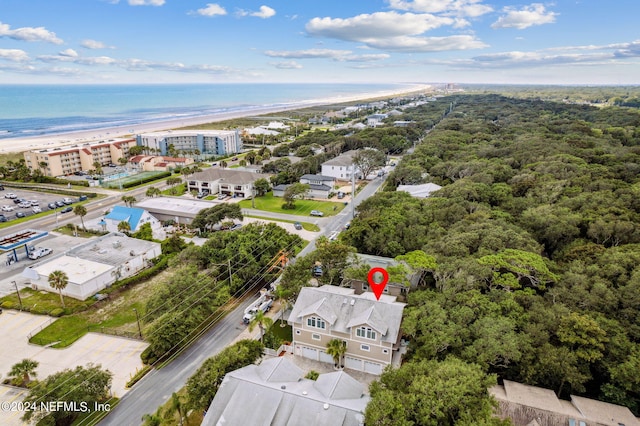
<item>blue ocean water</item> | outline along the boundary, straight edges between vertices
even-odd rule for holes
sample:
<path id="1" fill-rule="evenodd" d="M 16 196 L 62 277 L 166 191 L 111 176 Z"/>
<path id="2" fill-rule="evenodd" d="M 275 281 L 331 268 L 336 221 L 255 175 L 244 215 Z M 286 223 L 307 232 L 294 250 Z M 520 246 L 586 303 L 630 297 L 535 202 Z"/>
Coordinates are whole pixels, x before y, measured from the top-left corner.
<path id="1" fill-rule="evenodd" d="M 138 124 L 180 118 L 189 118 L 214 114 L 227 111 L 246 110 L 264 106 L 289 106 L 308 101 L 401 89 L 401 85 L 383 84 L 183 84 L 179 85 L 0 85 L 0 139 L 27 137 L 119 126 L 134 126 Z"/>

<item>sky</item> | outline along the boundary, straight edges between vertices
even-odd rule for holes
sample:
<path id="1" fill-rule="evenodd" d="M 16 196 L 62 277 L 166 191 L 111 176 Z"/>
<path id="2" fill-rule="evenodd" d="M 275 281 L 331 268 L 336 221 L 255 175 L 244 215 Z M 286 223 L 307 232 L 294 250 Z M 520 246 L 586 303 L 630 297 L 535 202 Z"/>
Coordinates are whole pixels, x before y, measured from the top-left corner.
<path id="1" fill-rule="evenodd" d="M 640 84 L 640 0 L 557 0 L 553 2 L 534 2 L 471 0 L 262 0 L 258 1 L 222 0 L 215 2 L 188 0 L 0 0 L 0 84 L 220 83 L 279 82 L 366 83 L 601 84 Z"/>

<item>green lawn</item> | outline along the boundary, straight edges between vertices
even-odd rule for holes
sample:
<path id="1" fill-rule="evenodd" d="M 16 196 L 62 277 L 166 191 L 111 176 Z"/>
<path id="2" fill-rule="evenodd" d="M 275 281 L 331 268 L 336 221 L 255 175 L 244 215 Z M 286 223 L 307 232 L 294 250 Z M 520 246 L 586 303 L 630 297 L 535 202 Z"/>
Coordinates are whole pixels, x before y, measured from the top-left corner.
<path id="1" fill-rule="evenodd" d="M 164 195 L 176 196 L 180 196 L 184 194 L 186 191 L 186 183 L 182 183 L 180 184 L 175 186 L 167 189 L 161 192 Z"/>
<path id="2" fill-rule="evenodd" d="M 292 342 L 292 327 L 284 321 L 285 326 L 281 327 L 282 322 L 279 318 L 274 323 L 270 330 L 271 333 L 280 338 L 284 342 Z M 278 314 L 278 318 L 281 317 Z"/>
<path id="3" fill-rule="evenodd" d="M 20 293 L 24 310 L 37 314 L 47 314 L 55 309 L 62 308 L 58 294 L 45 291 L 38 291 L 28 288 L 20 289 Z M 82 301 L 67 297 L 64 297 L 65 303 L 67 310 L 71 312 L 84 309 L 95 302 L 90 299 Z M 0 304 L 6 308 L 14 308 L 18 309 L 20 305 L 20 300 L 15 292 L 0 299 Z"/>
<path id="4" fill-rule="evenodd" d="M 308 216 L 312 210 L 317 210 L 323 212 L 325 216 L 332 216 L 338 213 L 345 207 L 344 203 L 339 202 L 308 200 L 297 200 L 295 203 L 295 208 L 291 210 L 281 208 L 284 203 L 282 198 L 273 196 L 272 191 L 263 196 L 255 198 L 255 209 L 269 212 Z M 252 200 L 243 200 L 239 202 L 241 208 L 252 209 Z"/>
<path id="5" fill-rule="evenodd" d="M 259 219 L 273 221 L 288 223 L 294 223 L 297 221 L 292 220 L 276 219 L 262 216 L 246 215 L 244 216 Z M 304 229 L 308 231 L 315 232 L 319 232 L 320 228 L 316 225 L 311 223 L 305 222 L 300 222 L 303 228 Z"/>

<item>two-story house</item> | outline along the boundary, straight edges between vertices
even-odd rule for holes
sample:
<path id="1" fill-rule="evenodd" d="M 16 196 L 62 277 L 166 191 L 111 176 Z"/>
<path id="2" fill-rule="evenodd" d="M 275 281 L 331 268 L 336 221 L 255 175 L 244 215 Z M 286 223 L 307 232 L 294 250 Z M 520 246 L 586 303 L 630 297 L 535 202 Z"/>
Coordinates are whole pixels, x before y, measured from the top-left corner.
<path id="1" fill-rule="evenodd" d="M 395 353 L 400 350 L 400 327 L 405 304 L 396 301 L 395 297 L 383 294 L 378 301 L 370 291 L 356 296 L 354 289 L 325 285 L 317 288 L 307 286 L 301 290 L 288 320 L 293 329 L 293 339 L 294 355 L 304 357 L 323 362 L 334 363 L 333 357 L 326 352 L 329 341 L 339 339 L 346 343 L 346 351 L 343 361 L 344 367 L 375 374 L 381 374 L 385 366 L 391 364 Z"/>
<path id="2" fill-rule="evenodd" d="M 253 185 L 255 181 L 261 178 L 260 174 L 244 171 L 229 170 L 212 167 L 193 174 L 187 177 L 187 187 L 188 191 L 200 191 L 212 194 L 221 194 L 243 198 L 251 198 L 253 194 Z"/>

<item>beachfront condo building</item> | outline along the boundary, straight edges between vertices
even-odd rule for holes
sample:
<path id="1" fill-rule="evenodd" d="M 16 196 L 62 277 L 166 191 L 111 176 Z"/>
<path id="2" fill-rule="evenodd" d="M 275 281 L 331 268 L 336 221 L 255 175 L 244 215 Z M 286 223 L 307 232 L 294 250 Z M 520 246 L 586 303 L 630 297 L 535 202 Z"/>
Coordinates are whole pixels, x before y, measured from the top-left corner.
<path id="1" fill-rule="evenodd" d="M 136 145 L 136 140 L 132 138 L 112 140 L 91 142 L 24 152 L 25 164 L 31 171 L 39 170 L 43 175 L 55 177 L 71 175 L 77 172 L 93 170 L 97 161 L 102 166 L 114 163 L 118 164 L 120 158 L 127 158 L 131 147 Z"/>
<path id="2" fill-rule="evenodd" d="M 243 147 L 241 138 L 238 130 L 231 130 L 229 131 L 221 130 L 179 131 L 154 132 L 137 135 L 137 144 L 148 149 L 150 154 L 173 155 L 186 152 L 193 152 L 197 150 L 203 155 L 210 155 L 217 156 L 233 154 L 241 151 Z"/>

